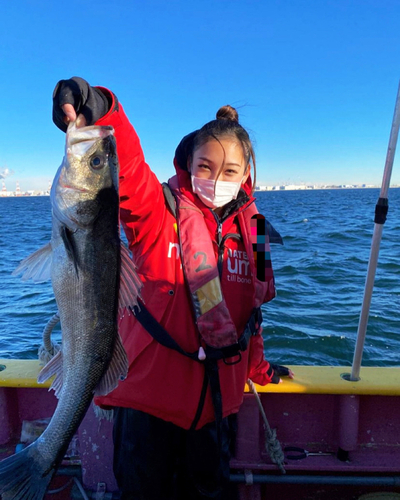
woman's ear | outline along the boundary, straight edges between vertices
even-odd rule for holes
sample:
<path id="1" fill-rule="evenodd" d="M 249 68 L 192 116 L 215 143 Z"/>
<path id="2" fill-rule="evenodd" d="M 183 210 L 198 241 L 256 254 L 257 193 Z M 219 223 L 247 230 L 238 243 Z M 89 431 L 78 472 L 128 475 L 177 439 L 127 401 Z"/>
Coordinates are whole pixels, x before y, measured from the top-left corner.
<path id="1" fill-rule="evenodd" d="M 190 174 L 191 171 L 191 167 L 192 163 L 191 161 L 191 157 L 189 156 L 187 160 L 187 169 Z"/>

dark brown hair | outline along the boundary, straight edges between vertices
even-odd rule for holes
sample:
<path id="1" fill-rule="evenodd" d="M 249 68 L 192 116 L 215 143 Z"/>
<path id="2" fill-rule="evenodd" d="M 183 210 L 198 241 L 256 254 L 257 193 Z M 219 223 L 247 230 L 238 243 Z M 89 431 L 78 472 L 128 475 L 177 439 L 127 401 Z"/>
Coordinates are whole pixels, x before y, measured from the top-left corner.
<path id="1" fill-rule="evenodd" d="M 225 105 L 220 108 L 216 115 L 216 119 L 205 124 L 202 128 L 197 131 L 193 141 L 193 148 L 190 156 L 193 157 L 193 153 L 200 147 L 212 139 L 219 141 L 223 138 L 231 138 L 242 145 L 246 166 L 252 161 L 254 171 L 253 186 L 253 192 L 256 184 L 256 163 L 254 149 L 248 133 L 239 123 L 239 117 L 236 109 L 229 105 Z"/>

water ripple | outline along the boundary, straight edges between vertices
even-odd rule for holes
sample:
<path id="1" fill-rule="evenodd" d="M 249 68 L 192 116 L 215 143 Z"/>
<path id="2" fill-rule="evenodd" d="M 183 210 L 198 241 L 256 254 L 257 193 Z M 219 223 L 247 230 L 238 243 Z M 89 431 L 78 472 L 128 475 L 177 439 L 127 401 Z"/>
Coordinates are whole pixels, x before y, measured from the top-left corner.
<path id="1" fill-rule="evenodd" d="M 283 236 L 284 246 L 272 245 L 272 257 L 278 295 L 274 300 L 263 306 L 265 349 L 267 358 L 274 362 L 286 364 L 351 366 L 356 339 L 374 226 L 373 222 L 375 206 L 380 191 L 375 189 L 345 190 L 262 192 L 256 194 L 258 208 Z M 0 284 L 0 357 L 35 358 L 45 324 L 55 311 L 56 306 L 50 283 L 39 284 L 25 283 L 10 274 L 22 259 L 48 242 L 51 230 L 51 212 L 49 198 L 24 198 L 0 199 L 0 221 L 2 229 L 0 236 Z M 400 324 L 398 314 L 400 303 L 400 189 L 390 189 L 389 194 L 389 215 L 384 228 L 363 356 L 363 366 L 400 366 Z M 61 333 L 57 330 L 55 335 L 58 340 Z"/>
<path id="2" fill-rule="evenodd" d="M 271 250 L 278 294 L 276 299 L 264 306 L 265 347 L 267 358 L 280 363 L 311 364 L 351 365 L 355 346 L 374 227 L 373 218 L 379 190 L 370 189 L 366 190 L 333 190 L 298 192 L 257 192 L 257 206 L 283 237 L 284 246 L 273 245 Z M 400 305 L 400 189 L 390 189 L 389 194 L 389 214 L 383 233 L 363 357 L 363 366 L 400 366 L 400 323 L 398 317 Z"/>

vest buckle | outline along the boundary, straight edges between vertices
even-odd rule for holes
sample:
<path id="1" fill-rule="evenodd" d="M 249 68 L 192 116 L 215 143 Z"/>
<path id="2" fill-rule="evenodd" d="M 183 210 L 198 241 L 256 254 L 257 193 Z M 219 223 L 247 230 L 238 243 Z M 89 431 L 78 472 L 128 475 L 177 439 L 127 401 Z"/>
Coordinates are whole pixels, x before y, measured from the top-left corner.
<path id="1" fill-rule="evenodd" d="M 223 359 L 224 364 L 229 366 L 234 365 L 240 362 L 242 358 L 242 356 L 241 352 L 238 352 L 234 358 L 234 360 L 230 362 L 229 363 L 225 357 Z"/>

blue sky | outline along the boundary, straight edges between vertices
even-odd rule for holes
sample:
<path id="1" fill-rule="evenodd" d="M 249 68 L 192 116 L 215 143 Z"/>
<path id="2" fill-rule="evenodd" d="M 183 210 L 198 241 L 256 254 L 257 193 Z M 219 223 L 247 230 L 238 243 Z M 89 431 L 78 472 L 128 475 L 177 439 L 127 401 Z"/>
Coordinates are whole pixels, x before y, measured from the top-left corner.
<path id="1" fill-rule="evenodd" d="M 162 182 L 174 174 L 172 163 L 175 147 L 183 136 L 213 118 L 220 105 L 228 103 L 238 108 L 242 124 L 248 129 L 255 143 L 258 182 L 265 184 L 298 183 L 354 183 L 381 184 L 400 73 L 400 2 L 396 0 L 232 0 L 208 1 L 175 0 L 55 1 L 2 1 L 0 41 L 2 111 L 0 125 L 0 174 L 6 174 L 6 187 L 13 191 L 17 180 L 22 189 L 46 189 L 63 157 L 64 135 L 53 125 L 51 117 L 52 91 L 57 81 L 74 75 L 83 77 L 93 85 L 104 85 L 115 92 L 140 136 L 146 159 Z M 400 184 L 400 162 L 396 159 L 391 184 Z"/>

